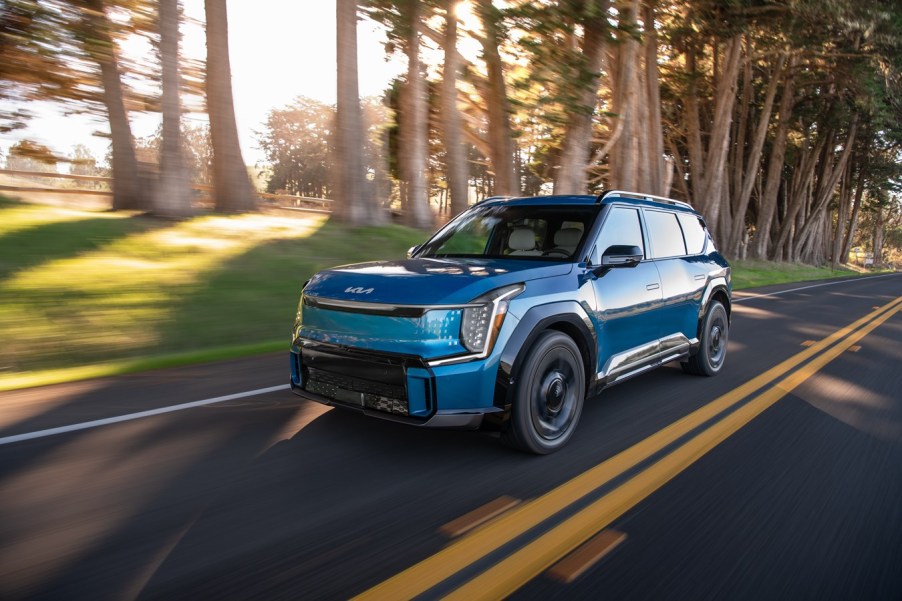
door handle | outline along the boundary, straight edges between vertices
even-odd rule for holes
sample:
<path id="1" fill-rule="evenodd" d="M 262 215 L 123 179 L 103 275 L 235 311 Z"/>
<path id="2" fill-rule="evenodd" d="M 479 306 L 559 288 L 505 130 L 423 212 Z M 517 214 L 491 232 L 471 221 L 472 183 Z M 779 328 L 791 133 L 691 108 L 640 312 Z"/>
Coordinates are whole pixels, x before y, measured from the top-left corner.
<path id="1" fill-rule="evenodd" d="M 646 285 L 646 289 L 650 291 L 659 289 L 659 287 L 660 287 L 658 283 L 651 283 L 653 284 L 648 284 Z"/>

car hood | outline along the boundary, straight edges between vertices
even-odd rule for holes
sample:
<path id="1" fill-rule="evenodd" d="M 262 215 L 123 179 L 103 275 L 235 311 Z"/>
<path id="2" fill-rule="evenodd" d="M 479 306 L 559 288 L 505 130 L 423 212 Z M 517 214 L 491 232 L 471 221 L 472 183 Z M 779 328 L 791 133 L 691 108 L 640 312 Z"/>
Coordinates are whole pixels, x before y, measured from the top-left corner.
<path id="1" fill-rule="evenodd" d="M 515 283 L 567 274 L 572 270 L 572 264 L 526 260 L 458 258 L 438 259 L 416 258 L 392 261 L 380 261 L 341 266 L 320 272 L 311 279 L 303 291 L 305 295 L 326 298 L 367 302 L 410 305 L 463 304 L 493 289 Z"/>

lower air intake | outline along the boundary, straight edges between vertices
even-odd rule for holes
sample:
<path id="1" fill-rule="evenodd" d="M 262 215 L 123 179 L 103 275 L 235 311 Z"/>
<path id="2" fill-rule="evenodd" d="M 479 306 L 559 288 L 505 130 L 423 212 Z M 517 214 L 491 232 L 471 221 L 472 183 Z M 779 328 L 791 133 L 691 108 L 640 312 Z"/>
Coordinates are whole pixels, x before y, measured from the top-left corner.
<path id="1" fill-rule="evenodd" d="M 366 380 L 343 374 L 334 373 L 308 367 L 304 388 L 310 392 L 318 394 L 338 403 L 406 416 L 409 415 L 408 401 L 405 387 Z"/>

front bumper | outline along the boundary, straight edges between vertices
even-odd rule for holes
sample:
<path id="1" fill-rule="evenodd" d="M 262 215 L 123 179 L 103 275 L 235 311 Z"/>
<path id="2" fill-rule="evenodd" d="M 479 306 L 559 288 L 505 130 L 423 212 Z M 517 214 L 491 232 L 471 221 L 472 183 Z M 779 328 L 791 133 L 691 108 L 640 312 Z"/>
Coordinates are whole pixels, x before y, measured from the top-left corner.
<path id="1" fill-rule="evenodd" d="M 290 360 L 291 374 L 290 383 L 292 392 L 302 397 L 323 404 L 356 410 L 371 416 L 422 427 L 439 428 L 474 429 L 481 426 L 485 417 L 503 413 L 502 408 L 493 405 L 497 364 L 481 361 L 435 366 L 431 366 L 419 357 L 358 349 L 301 339 L 297 339 L 291 349 Z"/>

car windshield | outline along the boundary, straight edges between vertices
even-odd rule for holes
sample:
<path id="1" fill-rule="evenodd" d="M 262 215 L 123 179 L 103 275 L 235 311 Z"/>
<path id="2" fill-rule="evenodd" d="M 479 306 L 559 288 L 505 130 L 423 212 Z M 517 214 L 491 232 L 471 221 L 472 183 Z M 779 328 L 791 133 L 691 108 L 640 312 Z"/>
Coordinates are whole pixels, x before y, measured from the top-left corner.
<path id="1" fill-rule="evenodd" d="M 560 206 L 497 205 L 471 208 L 449 223 L 419 250 L 417 257 L 477 257 L 556 261 L 572 260 L 597 212 L 597 206 Z"/>

